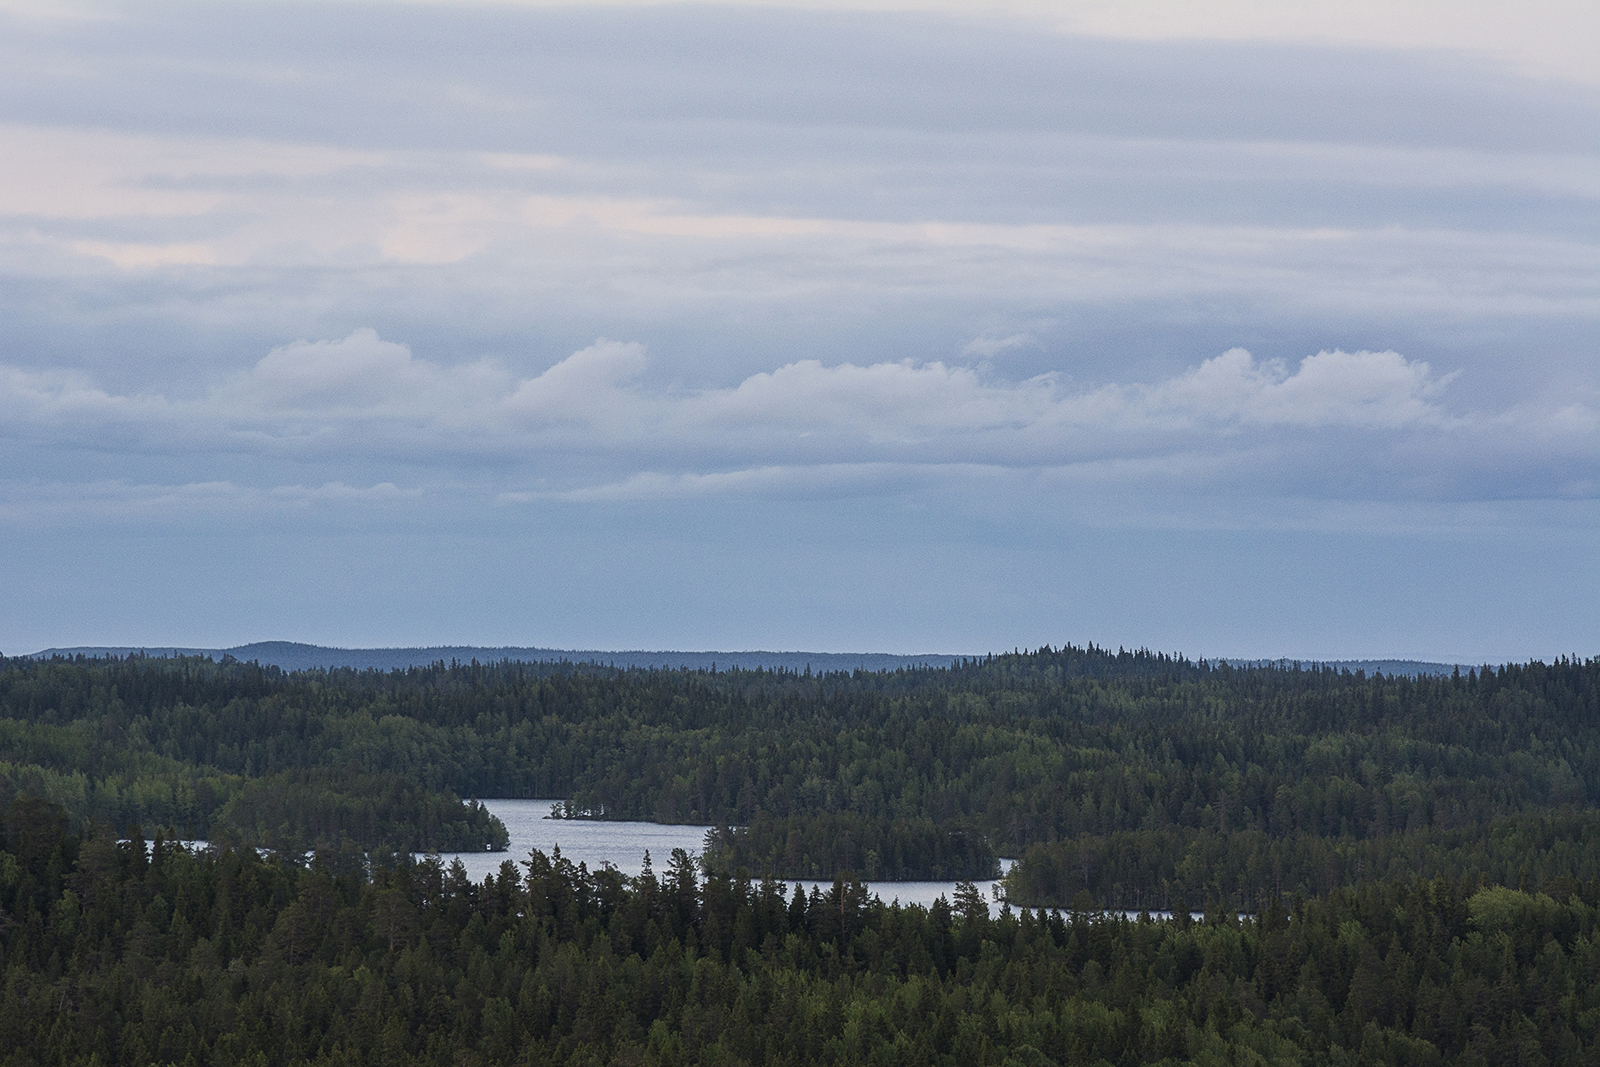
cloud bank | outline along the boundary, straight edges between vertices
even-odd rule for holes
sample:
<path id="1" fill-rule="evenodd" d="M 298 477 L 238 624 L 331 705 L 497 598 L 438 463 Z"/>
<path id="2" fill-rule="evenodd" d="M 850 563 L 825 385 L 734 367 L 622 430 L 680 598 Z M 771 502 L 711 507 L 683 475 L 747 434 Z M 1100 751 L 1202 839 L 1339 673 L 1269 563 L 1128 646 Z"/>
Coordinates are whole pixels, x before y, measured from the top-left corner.
<path id="1" fill-rule="evenodd" d="M 1152 382 L 1079 385 L 1057 372 L 1012 381 L 983 369 L 935 360 L 829 364 L 813 359 L 795 361 L 724 387 L 692 388 L 646 382 L 649 359 L 642 344 L 599 340 L 534 376 L 518 376 L 492 359 L 451 366 L 432 362 L 364 327 L 342 339 L 287 343 L 197 398 L 173 398 L 157 392 L 114 393 L 82 375 L 0 368 L 0 424 L 8 437 L 51 446 L 165 454 L 231 452 L 336 465 L 358 453 L 376 464 L 430 462 L 442 474 L 463 465 L 492 469 L 501 493 L 528 493 L 514 483 L 532 476 L 557 493 L 591 493 L 600 487 L 553 473 L 574 456 L 590 461 L 578 469 L 616 495 L 631 485 L 657 495 L 676 483 L 695 493 L 779 485 L 785 472 L 857 470 L 970 465 L 1025 469 L 1188 456 L 1184 477 L 1220 476 L 1242 455 L 1288 482 L 1323 479 L 1306 447 L 1362 454 L 1365 466 L 1399 466 L 1388 477 L 1397 482 L 1449 452 L 1471 456 L 1466 466 L 1516 457 L 1515 466 L 1557 495 L 1590 492 L 1578 471 L 1600 456 L 1600 422 L 1592 403 L 1578 402 L 1542 411 L 1452 412 L 1443 402 L 1453 377 L 1395 352 L 1320 351 L 1292 365 L 1234 348 L 1170 378 Z"/>
<path id="2" fill-rule="evenodd" d="M 940 0 L 811 0 L 798 4 L 77 2 L 69 19 L 0 1 L 0 648 L 141 642 L 215 647 L 286 636 L 329 643 L 971 649 L 1064 639 L 1156 643 L 1204 654 L 1494 656 L 1593 644 L 1600 456 L 1600 149 L 1591 3 L 1274 5 L 951 3 Z"/>

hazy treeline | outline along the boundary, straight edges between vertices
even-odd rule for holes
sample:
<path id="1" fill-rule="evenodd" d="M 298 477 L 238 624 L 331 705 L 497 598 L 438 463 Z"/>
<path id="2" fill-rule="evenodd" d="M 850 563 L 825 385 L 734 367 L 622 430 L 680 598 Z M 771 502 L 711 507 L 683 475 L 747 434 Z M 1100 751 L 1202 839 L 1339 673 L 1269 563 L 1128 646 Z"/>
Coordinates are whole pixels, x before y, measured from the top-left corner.
<path id="1" fill-rule="evenodd" d="M 929 909 L 886 906 L 849 880 L 806 896 L 714 866 L 701 877 L 683 852 L 635 879 L 537 853 L 477 885 L 436 863 L 366 869 L 358 851 L 321 853 L 305 868 L 249 850 L 195 855 L 165 843 L 75 834 L 61 809 L 35 800 L 17 800 L 0 827 L 0 1064 L 66 1063 L 461 1064 L 1124 1064 L 1167 1063 L 1574 1064 L 1600 1062 L 1600 881 L 1555 880 L 1518 889 L 1447 879 L 1369 883 L 1312 900 L 1273 901 L 1247 922 L 1221 909 L 1202 922 L 1103 920 L 1084 913 L 988 911 L 971 887 Z"/>

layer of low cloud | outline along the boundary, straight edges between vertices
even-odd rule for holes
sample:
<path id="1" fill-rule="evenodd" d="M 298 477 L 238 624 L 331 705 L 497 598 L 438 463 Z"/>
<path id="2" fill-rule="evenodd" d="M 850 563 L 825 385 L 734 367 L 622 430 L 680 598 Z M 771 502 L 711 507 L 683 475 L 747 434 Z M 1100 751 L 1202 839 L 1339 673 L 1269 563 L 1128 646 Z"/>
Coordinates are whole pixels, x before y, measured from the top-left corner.
<path id="1" fill-rule="evenodd" d="M 253 523 L 274 515 L 294 521 L 315 510 L 329 511 L 414 509 L 427 495 L 419 488 L 402 488 L 390 482 L 361 486 L 335 481 L 317 485 L 288 484 L 260 487 L 239 484 L 226 480 L 164 484 L 108 480 L 88 482 L 37 482 L 24 485 L 0 483 L 0 521 L 14 528 L 81 527 L 84 522 L 116 526 L 179 522 L 194 525 L 240 522 Z"/>
<path id="2" fill-rule="evenodd" d="M 650 357 L 641 343 L 598 340 L 535 376 L 519 376 L 492 359 L 446 366 L 364 327 L 339 340 L 300 341 L 275 348 L 251 367 L 195 398 L 107 390 L 83 374 L 0 368 L 0 422 L 9 438 L 59 448 L 176 454 L 241 453 L 332 466 L 355 454 L 375 463 L 421 463 L 439 475 L 486 469 L 502 493 L 693 495 L 814 482 L 840 469 L 881 478 L 884 469 L 971 465 L 1023 469 L 1138 461 L 1124 473 L 1132 481 L 1163 457 L 1208 460 L 1214 476 L 1242 455 L 1286 486 L 1324 484 L 1315 454 L 1345 456 L 1366 468 L 1363 485 L 1402 484 L 1450 451 L 1470 456 L 1468 468 L 1510 467 L 1537 474 L 1535 492 L 1582 496 L 1595 490 L 1581 470 L 1600 456 L 1600 420 L 1591 397 L 1537 410 L 1526 405 L 1488 412 L 1454 412 L 1445 403 L 1452 375 L 1392 351 L 1321 351 L 1291 364 L 1232 348 L 1174 377 L 1151 382 L 1079 384 L 1056 372 L 1013 381 L 981 367 L 939 361 L 851 362 L 794 361 L 720 388 L 661 387 L 646 380 Z M 583 457 L 589 485 L 555 473 L 568 457 Z"/>

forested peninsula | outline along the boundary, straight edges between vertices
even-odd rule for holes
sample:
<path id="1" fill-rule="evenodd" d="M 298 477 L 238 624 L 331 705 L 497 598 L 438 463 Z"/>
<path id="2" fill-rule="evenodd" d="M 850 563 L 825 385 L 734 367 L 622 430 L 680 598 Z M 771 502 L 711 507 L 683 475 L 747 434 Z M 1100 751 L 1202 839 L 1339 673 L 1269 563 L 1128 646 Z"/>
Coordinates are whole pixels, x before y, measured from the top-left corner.
<path id="1" fill-rule="evenodd" d="M 1600 659 L 1507 665 L 1430 678 L 1202 663 L 1160 654 L 1067 646 L 893 672 L 623 670 L 576 664 L 444 664 L 401 671 L 283 670 L 210 659 L 0 660 L 0 1063 L 419 1063 L 1150 1063 L 1155 1062 L 1596 1063 L 1600 1021 Z M 469 797 L 559 796 L 604 817 L 715 824 L 702 860 L 675 854 L 660 876 L 578 868 L 557 856 L 512 856 L 485 885 L 411 856 L 413 850 L 504 848 L 506 830 Z M 886 907 L 860 880 L 993 877 L 999 856 L 1017 857 L 998 918 L 969 890 L 931 909 Z M 833 890 L 789 899 L 775 878 L 831 878 Z M 196 854 L 173 842 L 204 837 L 220 847 Z"/>

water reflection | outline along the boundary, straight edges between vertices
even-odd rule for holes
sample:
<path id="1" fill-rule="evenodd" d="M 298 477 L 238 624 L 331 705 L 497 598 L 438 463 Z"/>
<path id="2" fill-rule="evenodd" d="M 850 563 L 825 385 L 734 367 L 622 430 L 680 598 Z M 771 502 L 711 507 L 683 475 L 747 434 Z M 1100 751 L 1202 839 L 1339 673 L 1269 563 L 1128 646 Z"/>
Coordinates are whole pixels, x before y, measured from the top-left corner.
<path id="1" fill-rule="evenodd" d="M 628 875 L 638 875 L 647 850 L 658 874 L 662 873 L 672 850 L 677 847 L 698 855 L 710 826 L 587 820 L 557 820 L 547 818 L 553 805 L 561 803 L 561 799 L 493 799 L 480 802 L 506 825 L 510 840 L 508 851 L 496 853 L 440 853 L 446 866 L 458 858 L 474 881 L 480 881 L 507 860 L 520 863 L 534 847 L 548 854 L 559 846 L 562 856 L 574 863 L 584 863 L 593 871 L 606 861 Z"/>
<path id="2" fill-rule="evenodd" d="M 646 850 L 658 875 L 663 872 L 674 847 L 698 856 L 710 826 L 580 820 L 556 820 L 547 818 L 553 805 L 561 803 L 560 798 L 482 800 L 483 805 L 506 825 L 511 841 L 506 853 L 441 853 L 445 866 L 459 858 L 472 880 L 481 881 L 508 860 L 519 864 L 534 847 L 548 854 L 559 846 L 562 856 L 574 863 L 585 863 L 591 871 L 607 862 L 629 876 L 640 874 Z M 940 895 L 953 899 L 956 881 L 944 882 L 867 882 L 874 894 L 889 903 L 929 905 Z M 999 908 L 994 880 L 975 883 L 995 914 Z M 802 881 L 787 883 L 786 896 L 797 883 L 809 894 L 813 888 L 830 889 L 832 882 Z M 1001 859 L 1002 871 L 1009 871 L 1015 860 Z"/>

